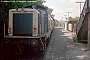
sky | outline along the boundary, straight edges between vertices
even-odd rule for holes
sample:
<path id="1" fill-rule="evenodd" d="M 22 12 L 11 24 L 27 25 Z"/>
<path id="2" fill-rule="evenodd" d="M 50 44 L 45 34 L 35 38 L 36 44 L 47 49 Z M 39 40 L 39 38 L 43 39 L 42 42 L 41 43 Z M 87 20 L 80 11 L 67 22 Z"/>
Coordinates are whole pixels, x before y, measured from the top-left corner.
<path id="1" fill-rule="evenodd" d="M 75 2 L 85 2 L 85 0 L 44 0 L 47 2 L 42 4 L 46 5 L 44 6 L 48 6 L 48 7 L 53 9 L 52 15 L 53 13 L 55 15 L 55 19 L 59 20 L 59 21 L 64 19 L 65 17 L 64 15 L 67 15 L 66 17 L 68 17 L 68 15 L 67 11 L 68 12 L 72 12 L 70 13 L 69 14 L 69 18 L 71 16 L 72 17 L 76 17 L 80 16 L 80 4 Z M 81 9 L 83 9 L 83 7 L 84 3 L 81 4 Z"/>

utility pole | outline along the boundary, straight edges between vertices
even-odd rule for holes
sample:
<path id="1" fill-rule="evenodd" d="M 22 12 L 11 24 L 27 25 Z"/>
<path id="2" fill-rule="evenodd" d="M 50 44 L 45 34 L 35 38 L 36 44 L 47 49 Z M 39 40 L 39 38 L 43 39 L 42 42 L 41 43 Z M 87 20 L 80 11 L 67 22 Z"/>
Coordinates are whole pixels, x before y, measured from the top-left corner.
<path id="1" fill-rule="evenodd" d="M 64 15 L 66 20 L 67 20 L 66 16 L 68 15 Z"/>
<path id="2" fill-rule="evenodd" d="M 69 13 L 70 13 L 72 12 L 67 12 L 68 14 L 68 21 L 69 19 Z"/>
<path id="3" fill-rule="evenodd" d="M 68 30 L 68 21 L 66 17 L 68 15 L 64 15 L 65 17 L 65 30 Z"/>
<path id="4" fill-rule="evenodd" d="M 81 3 L 85 3 L 83 2 L 75 2 L 80 4 L 80 15 L 81 13 Z"/>

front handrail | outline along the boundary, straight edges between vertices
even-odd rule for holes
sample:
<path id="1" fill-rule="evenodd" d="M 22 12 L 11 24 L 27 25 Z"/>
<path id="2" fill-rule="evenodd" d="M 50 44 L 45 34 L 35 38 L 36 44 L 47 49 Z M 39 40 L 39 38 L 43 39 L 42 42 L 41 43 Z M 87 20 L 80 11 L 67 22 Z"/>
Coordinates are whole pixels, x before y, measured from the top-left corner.
<path id="1" fill-rule="evenodd" d="M 86 14 L 85 11 L 87 9 L 88 5 L 87 4 L 87 0 L 86 0 L 83 7 L 82 12 L 80 15 L 80 18 L 77 24 L 76 31 L 76 33 L 77 35 L 82 25 L 82 23 Z"/>

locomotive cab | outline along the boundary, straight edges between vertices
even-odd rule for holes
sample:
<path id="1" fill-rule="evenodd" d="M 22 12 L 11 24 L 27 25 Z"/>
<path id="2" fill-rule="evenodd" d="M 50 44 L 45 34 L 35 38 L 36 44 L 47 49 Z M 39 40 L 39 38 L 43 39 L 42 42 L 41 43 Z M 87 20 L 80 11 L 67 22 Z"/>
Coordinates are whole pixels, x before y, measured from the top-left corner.
<path id="1" fill-rule="evenodd" d="M 39 12 L 35 9 L 29 9 L 25 8 L 21 9 L 18 8 L 18 10 L 14 9 L 9 10 L 9 22 L 8 33 L 8 37 L 11 36 L 9 37 L 13 36 L 11 37 L 18 36 L 38 36 L 38 16 Z"/>

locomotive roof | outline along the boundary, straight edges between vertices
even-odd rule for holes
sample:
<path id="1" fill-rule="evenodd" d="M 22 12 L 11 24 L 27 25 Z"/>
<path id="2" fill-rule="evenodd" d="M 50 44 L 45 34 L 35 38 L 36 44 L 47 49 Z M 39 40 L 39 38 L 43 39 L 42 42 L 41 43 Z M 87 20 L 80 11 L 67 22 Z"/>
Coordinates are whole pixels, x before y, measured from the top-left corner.
<path id="1" fill-rule="evenodd" d="M 25 8 L 29 8 L 36 9 L 42 9 L 46 10 L 47 8 L 46 7 L 35 4 L 31 4 L 33 5 L 26 6 Z"/>

